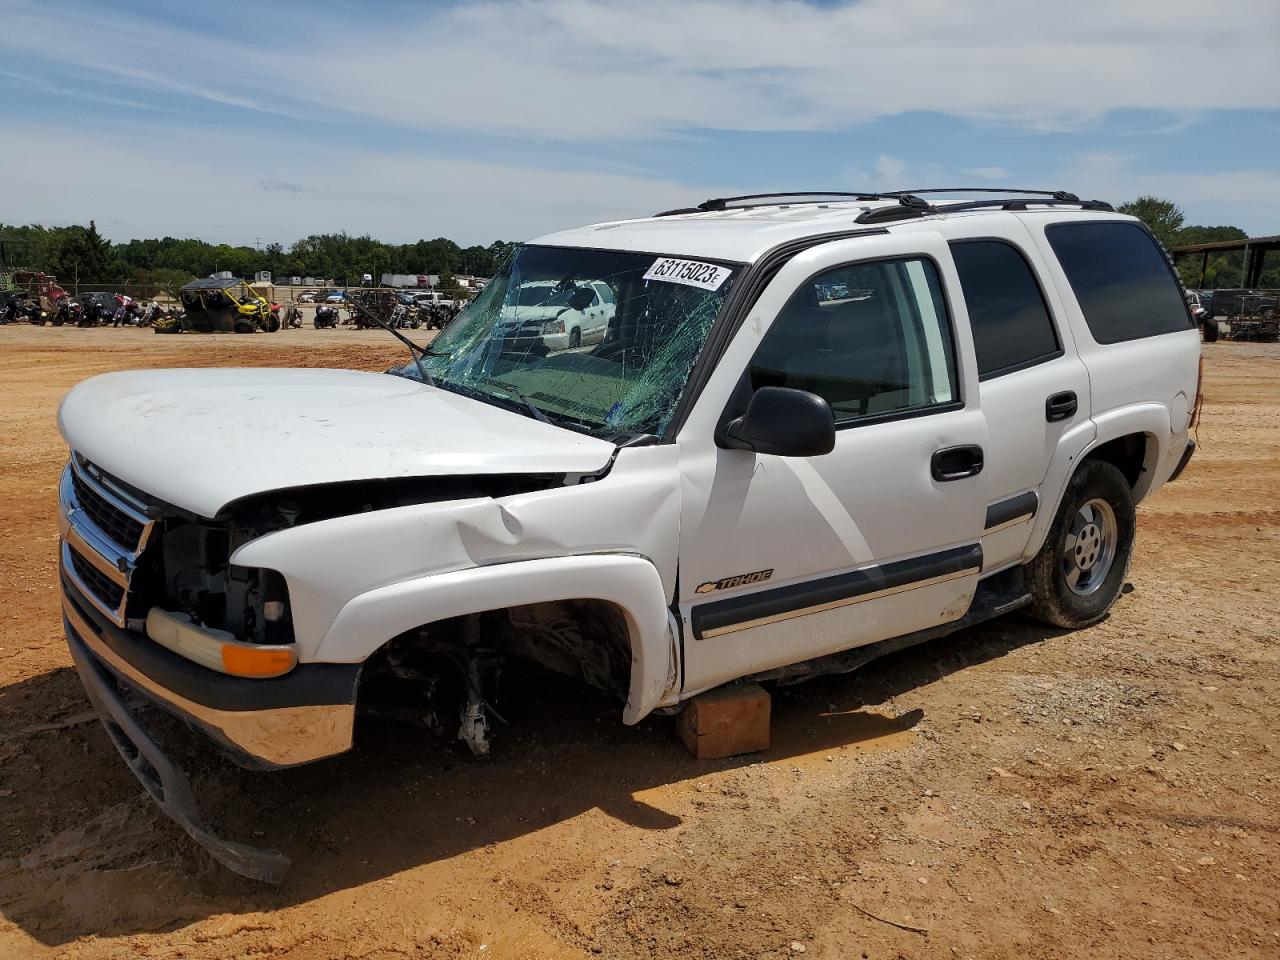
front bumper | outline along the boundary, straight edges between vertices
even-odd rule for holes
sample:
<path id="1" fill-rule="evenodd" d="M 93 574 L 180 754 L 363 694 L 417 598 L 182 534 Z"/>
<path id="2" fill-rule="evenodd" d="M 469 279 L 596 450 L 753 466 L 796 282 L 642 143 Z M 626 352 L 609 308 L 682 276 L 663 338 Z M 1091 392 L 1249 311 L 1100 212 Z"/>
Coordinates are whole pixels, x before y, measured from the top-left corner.
<path id="1" fill-rule="evenodd" d="M 281 883 L 291 861 L 282 853 L 223 839 L 203 824 L 188 777 L 172 762 L 127 701 L 131 690 L 213 739 L 238 762 L 250 768 L 273 769 L 307 762 L 350 749 L 358 666 L 318 664 L 300 666 L 286 678 L 246 680 L 215 673 L 153 643 L 144 636 L 119 628 L 91 607 L 76 585 L 62 576 L 63 622 L 70 652 L 90 702 L 122 758 L 160 808 L 223 865 L 241 875 L 270 883 Z"/>
<path id="2" fill-rule="evenodd" d="M 118 680 L 90 651 L 66 621 L 69 648 L 89 699 L 117 750 L 148 793 L 167 815 L 225 866 L 239 874 L 270 883 L 280 883 L 291 864 L 289 858 L 277 851 L 254 847 L 221 838 L 207 828 L 200 817 L 190 782 L 143 727 L 122 696 Z"/>
<path id="3" fill-rule="evenodd" d="M 239 678 L 212 671 L 150 641 L 145 635 L 120 628 L 99 613 L 65 572 L 62 577 L 62 603 L 65 632 L 74 653 L 78 645 L 94 665 L 214 740 L 240 764 L 252 769 L 278 769 L 303 764 L 344 752 L 351 747 L 359 664 L 302 664 L 283 677 L 268 679 Z"/>

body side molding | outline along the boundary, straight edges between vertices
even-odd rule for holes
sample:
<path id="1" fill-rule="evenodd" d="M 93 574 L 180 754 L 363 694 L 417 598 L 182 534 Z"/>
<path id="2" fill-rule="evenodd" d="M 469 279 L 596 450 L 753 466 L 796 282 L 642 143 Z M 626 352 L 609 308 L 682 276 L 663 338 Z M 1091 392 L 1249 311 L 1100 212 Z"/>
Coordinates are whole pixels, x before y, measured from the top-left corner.
<path id="1" fill-rule="evenodd" d="M 1029 491 L 1022 494 L 995 502 L 987 506 L 984 535 L 989 534 L 1006 526 L 1021 522 L 1034 516 L 1038 510 L 1039 498 L 1035 491 Z"/>
<path id="2" fill-rule="evenodd" d="M 695 638 L 703 640 L 757 626 L 864 601 L 976 573 L 982 566 L 981 544 L 972 544 L 841 574 L 796 583 L 694 606 L 690 612 Z"/>

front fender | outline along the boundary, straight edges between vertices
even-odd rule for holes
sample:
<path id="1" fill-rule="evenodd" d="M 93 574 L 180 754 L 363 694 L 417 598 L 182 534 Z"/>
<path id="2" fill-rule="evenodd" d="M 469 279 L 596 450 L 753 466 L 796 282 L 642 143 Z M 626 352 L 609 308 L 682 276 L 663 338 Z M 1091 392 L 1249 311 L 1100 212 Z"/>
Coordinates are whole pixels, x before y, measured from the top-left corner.
<path id="1" fill-rule="evenodd" d="M 316 650 L 315 659 L 322 662 L 362 662 L 392 637 L 429 623 L 500 608 L 556 600 L 593 599 L 614 603 L 624 615 L 628 626 L 632 663 L 628 699 L 622 719 L 630 725 L 646 716 L 662 699 L 669 682 L 671 648 L 665 593 L 658 570 L 649 560 L 632 555 L 597 554 L 504 563 L 420 577 L 376 588 L 352 598 L 343 606 Z"/>

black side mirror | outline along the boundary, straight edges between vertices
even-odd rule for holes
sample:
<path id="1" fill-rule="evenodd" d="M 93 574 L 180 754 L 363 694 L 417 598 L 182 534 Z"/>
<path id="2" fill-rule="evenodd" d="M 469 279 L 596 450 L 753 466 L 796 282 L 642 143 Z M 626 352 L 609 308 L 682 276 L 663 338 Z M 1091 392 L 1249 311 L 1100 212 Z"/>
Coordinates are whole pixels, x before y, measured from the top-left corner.
<path id="1" fill-rule="evenodd" d="M 570 309 L 580 312 L 590 306 L 595 298 L 592 289 L 580 287 L 575 289 L 568 299 L 568 305 Z"/>
<path id="2" fill-rule="evenodd" d="M 800 457 L 818 456 L 831 452 L 835 442 L 835 425 L 832 411 L 826 400 L 811 392 L 789 388 L 767 386 L 756 390 L 752 395 L 745 414 L 729 422 L 723 432 L 722 446 L 781 456 Z"/>

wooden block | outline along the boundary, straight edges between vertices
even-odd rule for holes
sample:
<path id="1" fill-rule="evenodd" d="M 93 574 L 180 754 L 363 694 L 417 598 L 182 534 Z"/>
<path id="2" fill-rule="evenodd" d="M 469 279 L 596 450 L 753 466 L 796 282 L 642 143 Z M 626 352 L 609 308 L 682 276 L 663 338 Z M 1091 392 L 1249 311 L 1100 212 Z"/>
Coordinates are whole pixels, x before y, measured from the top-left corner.
<path id="1" fill-rule="evenodd" d="M 687 703 L 678 720 L 678 731 L 685 745 L 696 759 L 713 759 L 766 750 L 770 743 L 770 695 L 758 684 L 747 684 L 717 689 L 697 696 Z"/>

